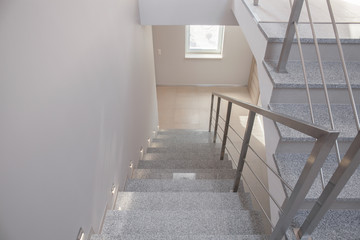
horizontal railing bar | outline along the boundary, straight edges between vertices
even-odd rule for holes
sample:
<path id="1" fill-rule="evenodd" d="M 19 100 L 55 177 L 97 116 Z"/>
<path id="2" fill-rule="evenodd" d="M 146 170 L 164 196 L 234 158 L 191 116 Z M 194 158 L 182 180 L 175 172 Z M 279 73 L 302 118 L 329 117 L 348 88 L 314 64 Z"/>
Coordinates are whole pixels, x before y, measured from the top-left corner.
<path id="1" fill-rule="evenodd" d="M 264 163 L 267 167 L 268 168 L 275 174 L 275 176 L 279 178 L 279 180 L 283 182 L 290 191 L 293 191 L 293 189 L 279 174 L 269 165 L 263 160 L 251 146 L 250 144 L 249 147 L 256 156 Z M 228 137 L 227 139 L 228 139 L 234 148 L 237 152 L 239 155 L 240 153 L 240 152 L 236 147 L 234 143 L 232 142 L 231 138 Z"/>
<path id="2" fill-rule="evenodd" d="M 225 121 L 225 120 L 220 114 L 219 117 L 224 123 Z"/>
<path id="3" fill-rule="evenodd" d="M 360 22 L 354 21 L 355 22 L 339 21 L 341 22 L 336 22 L 337 25 L 346 24 L 346 25 L 349 24 L 353 24 L 355 25 L 360 24 Z M 286 23 L 287 25 L 288 21 L 258 21 L 258 23 Z M 326 25 L 325 24 L 331 25 L 332 24 L 331 20 L 330 22 L 323 21 L 325 22 L 319 22 L 315 21 L 312 23 L 319 25 L 324 25 L 322 24 Z M 298 21 L 298 24 L 310 24 L 309 22 L 303 21 Z"/>
<path id="4" fill-rule="evenodd" d="M 230 125 L 229 126 L 238 137 L 242 140 L 243 140 L 243 139 L 237 131 Z"/>
<path id="5" fill-rule="evenodd" d="M 289 190 L 293 191 L 293 189 L 281 176 L 277 173 L 276 172 L 274 169 L 263 160 L 251 146 L 250 144 L 249 147 L 256 156 L 268 167 L 266 168 L 269 168 L 275 175 L 277 177 L 284 183 Z M 232 142 L 231 138 L 228 137 L 227 139 L 228 139 L 234 148 L 237 152 L 239 155 L 240 153 L 240 152 L 236 147 L 234 143 Z"/>
<path id="6" fill-rule="evenodd" d="M 228 148 L 226 146 L 225 148 L 231 159 L 235 166 L 237 167 L 238 165 L 235 161 Z"/>
<path id="7" fill-rule="evenodd" d="M 278 208 L 280 211 L 282 215 L 283 213 L 283 211 L 279 203 L 274 199 L 272 195 L 267 188 L 258 177 L 254 171 L 252 169 L 246 160 L 244 161 L 247 166 L 251 172 L 252 172 L 254 176 L 258 181 L 263 188 L 267 193 L 272 200 Z"/>
<path id="8" fill-rule="evenodd" d="M 259 201 L 256 196 L 247 182 L 244 176 L 242 178 L 244 182 L 247 186 L 248 187 L 250 192 L 254 197 L 254 198 L 260 207 L 263 213 L 270 224 L 273 231 L 274 227 L 274 226 L 271 221 L 269 217 L 266 213 L 263 207 L 262 208 L 262 204 Z"/>
<path id="9" fill-rule="evenodd" d="M 237 152 L 239 155 L 240 153 L 240 152 L 236 147 L 235 145 L 229 137 L 226 138 L 230 141 L 230 142 L 234 148 Z"/>
<path id="10" fill-rule="evenodd" d="M 223 133 L 224 131 L 225 130 L 221 127 L 220 123 L 218 126 Z M 222 137 L 221 140 L 223 139 Z"/>
<path id="11" fill-rule="evenodd" d="M 232 103 L 242 107 L 249 110 L 253 112 L 264 116 L 272 120 L 294 129 L 317 139 L 321 138 L 321 137 L 330 133 L 338 133 L 338 131 L 331 130 L 327 130 L 323 128 L 314 125 L 298 119 L 278 113 L 275 113 L 265 109 L 252 104 L 243 102 L 237 99 L 232 98 L 218 93 L 212 93 L 212 94 Z"/>

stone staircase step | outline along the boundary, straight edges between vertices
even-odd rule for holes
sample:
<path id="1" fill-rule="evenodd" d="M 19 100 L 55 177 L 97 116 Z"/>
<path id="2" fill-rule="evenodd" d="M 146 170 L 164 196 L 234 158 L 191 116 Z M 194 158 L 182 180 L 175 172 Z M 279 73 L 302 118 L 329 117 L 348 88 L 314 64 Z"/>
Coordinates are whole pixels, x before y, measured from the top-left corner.
<path id="1" fill-rule="evenodd" d="M 120 236 L 114 236 L 106 234 L 99 235 L 93 235 L 90 240 L 220 240 L 218 239 L 225 240 L 268 240 L 267 236 L 261 235 L 206 235 L 202 234 L 196 235 L 188 235 L 184 234 L 180 235 L 158 234 L 123 234 Z"/>
<path id="2" fill-rule="evenodd" d="M 268 42 L 278 42 L 283 43 L 285 34 L 286 33 L 287 23 L 281 22 L 260 22 L 259 26 L 265 37 L 267 38 Z M 342 44 L 356 43 L 360 43 L 360 39 L 358 37 L 360 34 L 360 24 L 339 24 L 338 29 Z M 331 23 L 315 23 L 314 26 L 316 33 L 317 33 L 318 43 L 336 43 L 334 36 L 333 28 Z M 313 36 L 311 31 L 311 27 L 309 23 L 299 23 L 298 26 L 299 33 L 302 43 L 313 43 Z M 294 39 L 294 43 L 298 40 Z"/>
<path id="3" fill-rule="evenodd" d="M 220 159 L 220 151 L 219 149 L 217 153 L 207 152 L 186 152 L 188 151 L 180 152 L 176 152 L 158 153 L 160 152 L 148 153 L 144 154 L 144 156 L 142 160 L 170 160 L 168 161 L 181 159 L 186 160 L 190 160 L 192 161 L 197 159 L 219 161 Z M 226 153 L 224 156 L 224 160 L 228 160 L 228 156 Z"/>
<path id="4" fill-rule="evenodd" d="M 281 175 L 292 187 L 294 187 L 299 177 L 308 157 L 308 154 L 299 154 L 283 153 L 281 154 L 276 154 L 275 157 L 276 162 Z M 360 190 L 358 186 L 360 179 L 360 171 L 356 169 L 356 171 L 347 184 L 341 192 L 338 197 L 339 200 L 360 200 Z M 338 164 L 337 159 L 335 154 L 329 154 L 323 166 L 323 171 L 325 183 L 326 185 L 336 169 Z M 320 177 L 318 176 L 308 194 L 307 195 L 307 199 L 313 200 L 319 197 L 322 192 L 322 187 Z M 286 188 L 288 195 L 291 192 Z"/>
<path id="5" fill-rule="evenodd" d="M 122 210 L 141 210 L 145 211 L 158 210 L 168 211 L 181 210 L 187 211 L 194 210 L 228 210 L 232 209 L 236 210 L 247 209 L 248 206 L 241 200 L 238 193 L 223 193 L 201 192 L 154 192 L 143 193 L 141 192 L 119 192 L 117 198 L 115 210 L 121 209 Z"/>
<path id="6" fill-rule="evenodd" d="M 167 161 L 169 160 L 140 160 L 138 164 L 138 169 L 150 169 L 154 168 L 159 169 L 232 169 L 232 162 L 228 160 L 219 160 L 213 161 L 203 160 L 199 160 L 195 159 L 191 161 L 187 160 L 183 160 L 179 159 L 180 160 Z"/>
<path id="7" fill-rule="evenodd" d="M 252 211 L 242 210 L 194 210 L 188 211 L 184 210 L 164 211 L 143 211 L 139 210 L 125 211 L 108 211 L 104 222 L 103 233 L 115 236 L 120 236 L 123 234 L 159 234 L 180 235 L 185 233 L 191 235 L 203 234 L 216 235 L 249 234 L 261 234 L 263 230 L 260 217 L 258 213 Z"/>
<path id="8" fill-rule="evenodd" d="M 233 180 L 197 180 L 181 179 L 177 180 L 143 179 L 129 179 L 126 185 L 125 191 L 136 192 L 229 192 L 232 188 L 233 184 Z"/>
<path id="9" fill-rule="evenodd" d="M 211 143 L 213 142 L 207 143 L 199 143 L 176 141 L 169 141 L 166 140 L 162 141 L 153 141 L 150 145 L 151 148 L 172 148 L 177 150 L 177 149 L 181 150 L 185 148 L 186 149 L 206 150 L 211 149 L 209 150 L 214 150 L 221 149 L 221 143 Z"/>
<path id="10" fill-rule="evenodd" d="M 306 88 L 302 69 L 302 65 L 300 61 L 289 61 L 287 65 L 287 69 L 288 73 L 278 73 L 276 70 L 277 62 L 273 61 L 265 61 L 264 64 L 265 68 L 267 71 L 276 88 Z M 323 62 L 323 66 L 325 77 L 326 82 L 328 88 L 337 88 L 335 89 L 347 88 L 345 80 L 342 66 L 340 62 Z M 309 62 L 308 60 L 305 64 L 309 86 L 311 88 L 323 88 L 322 80 L 320 75 L 319 66 L 318 62 Z M 358 70 L 360 66 L 360 62 L 346 62 L 347 68 L 352 87 L 352 88 L 360 89 L 360 74 Z"/>
<path id="11" fill-rule="evenodd" d="M 354 240 L 359 239 L 360 233 L 360 210 L 352 209 L 353 210 L 342 209 L 340 210 L 329 210 L 311 235 L 313 240 L 324 240 L 322 239 L 331 240 Z M 292 226 L 298 228 L 299 228 L 304 221 L 309 212 L 308 210 L 300 210 L 297 214 L 293 221 Z"/>
<path id="12" fill-rule="evenodd" d="M 333 116 L 334 121 L 335 129 L 340 131 L 340 134 L 337 141 L 351 141 L 355 136 L 357 132 L 352 110 L 351 106 L 347 105 L 331 105 Z M 309 108 L 307 104 L 270 104 L 270 109 L 276 112 L 295 117 L 304 121 L 311 122 L 310 117 L 310 112 Z M 280 135 L 283 141 L 312 141 L 312 138 L 292 129 L 285 126 L 281 124 L 276 123 L 279 130 Z M 313 108 L 315 120 L 315 124 L 330 129 L 330 122 L 327 107 L 325 104 L 313 104 Z M 359 104 L 357 107 L 358 111 L 360 110 Z"/>
<path id="13" fill-rule="evenodd" d="M 168 135 L 158 135 L 154 138 L 153 138 L 151 142 L 154 143 L 161 143 L 180 144 L 187 144 L 191 143 L 198 144 L 203 144 L 207 143 L 209 144 L 213 144 L 213 134 L 209 134 L 208 136 L 194 137 L 187 139 L 190 137 L 172 137 Z"/>
<path id="14" fill-rule="evenodd" d="M 236 174 L 236 169 L 134 169 L 132 176 L 133 179 L 234 179 Z"/>
<path id="15" fill-rule="evenodd" d="M 220 147 L 214 147 L 195 145 L 187 145 L 189 146 L 184 146 L 166 147 L 165 146 L 161 147 L 151 147 L 151 146 L 147 148 L 147 153 L 174 153 L 191 152 L 199 154 L 208 154 L 212 155 L 216 153 L 220 153 L 221 149 Z"/>

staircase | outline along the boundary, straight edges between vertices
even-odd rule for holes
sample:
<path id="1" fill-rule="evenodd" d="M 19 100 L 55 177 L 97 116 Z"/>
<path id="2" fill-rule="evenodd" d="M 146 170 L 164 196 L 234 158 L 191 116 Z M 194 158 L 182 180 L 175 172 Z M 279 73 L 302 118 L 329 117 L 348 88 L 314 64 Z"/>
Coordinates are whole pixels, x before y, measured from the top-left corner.
<path id="1" fill-rule="evenodd" d="M 288 23 L 272 21 L 262 21 L 261 6 L 264 10 L 265 1 L 260 1 L 258 6 L 254 6 L 253 0 L 235 0 L 236 5 L 234 13 L 243 29 L 249 37 L 261 36 L 265 38 L 266 42 L 263 46 L 264 51 L 260 53 L 254 50 L 258 66 L 265 73 L 260 81 L 260 88 L 267 92 L 268 100 L 263 105 L 276 112 L 301 119 L 307 122 L 311 122 L 310 112 L 299 49 L 296 39 L 293 41 L 285 73 L 280 73 L 276 70 Z M 323 63 L 325 78 L 334 119 L 335 130 L 340 131 L 338 141 L 341 158 L 343 157 L 354 138 L 358 134 L 341 63 L 331 23 L 315 24 L 316 32 Z M 357 169 L 339 195 L 335 203 L 312 234 L 312 239 L 359 239 L 360 233 L 360 190 L 359 186 L 360 178 L 360 170 Z M 274 156 L 274 161 L 281 176 L 293 187 L 297 181 L 309 155 L 314 139 L 282 125 L 277 123 L 264 131 L 277 133 L 272 138 L 280 140 L 274 149 L 268 150 L 270 154 Z M 314 42 L 309 23 L 305 24 L 304 19 L 298 25 L 301 40 L 314 116 L 315 124 L 330 129 L 330 121 L 320 72 L 320 68 L 315 51 Z M 360 111 L 360 41 L 359 36 L 360 26 L 356 24 L 342 23 L 338 27 L 357 110 Z M 306 202 L 293 221 L 292 226 L 296 228 L 302 225 L 309 211 L 323 191 L 320 175 L 315 181 L 306 198 Z M 338 165 L 338 161 L 334 149 L 323 165 L 324 185 L 328 183 Z M 247 31 L 244 22 L 246 13 L 248 22 L 253 22 L 253 29 Z M 285 195 L 289 197 L 290 191 L 284 186 Z M 283 10 L 288 6 L 279 6 Z M 255 45 L 252 41 L 248 41 L 250 45 Z M 314 12 L 320 10 L 314 8 Z"/>
<path id="2" fill-rule="evenodd" d="M 133 172 L 132 178 L 128 180 L 124 191 L 118 193 L 115 209 L 107 212 L 102 231 L 100 235 L 93 235 L 91 240 L 108 240 L 123 239 L 140 240 L 144 239 L 151 240 L 236 240 L 259 240 L 266 239 L 261 218 L 258 212 L 254 211 L 248 194 L 242 189 L 237 193 L 230 192 L 235 174 L 236 173 L 226 155 L 224 160 L 220 161 L 220 145 L 212 143 L 212 134 L 205 131 L 181 130 L 158 131 L 157 137 L 153 139 L 151 144 Z"/>

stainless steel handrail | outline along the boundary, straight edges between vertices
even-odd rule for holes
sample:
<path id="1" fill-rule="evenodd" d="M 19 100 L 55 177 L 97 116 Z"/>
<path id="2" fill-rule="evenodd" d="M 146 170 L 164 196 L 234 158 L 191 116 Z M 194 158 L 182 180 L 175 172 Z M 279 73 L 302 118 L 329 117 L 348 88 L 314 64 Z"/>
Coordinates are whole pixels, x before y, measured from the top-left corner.
<path id="1" fill-rule="evenodd" d="M 213 95 L 218 97 L 224 100 L 232 102 L 234 104 L 249 110 L 254 113 L 259 114 L 272 120 L 298 131 L 317 139 L 322 137 L 327 134 L 335 134 L 339 131 L 333 131 L 310 124 L 302 120 L 293 118 L 293 117 L 274 112 L 252 104 L 243 102 L 237 99 L 229 97 L 225 95 L 217 93 L 212 93 Z"/>
<path id="2" fill-rule="evenodd" d="M 256 195 L 253 191 L 249 184 L 247 182 L 245 177 L 243 177 L 243 180 L 246 185 L 248 188 L 250 192 L 251 193 L 258 204 L 266 218 L 271 226 L 272 230 L 275 228 L 275 227 L 271 221 L 270 217 L 268 215 L 260 202 L 256 196 Z"/>
<path id="3" fill-rule="evenodd" d="M 312 209 L 297 233 L 299 238 L 311 234 L 327 211 L 331 208 L 331 206 L 346 184 L 359 166 L 360 164 L 360 131 L 358 131 L 357 135 L 340 163 L 319 198 L 316 202 Z"/>
<path id="4" fill-rule="evenodd" d="M 270 165 L 261 157 L 259 155 L 251 145 L 249 143 L 249 147 L 252 151 L 263 164 L 266 165 L 267 168 L 270 169 L 275 176 L 291 191 L 293 191 L 293 189 Z M 232 145 L 238 154 L 240 154 L 240 150 L 238 150 L 233 142 L 229 137 L 228 135 L 228 140 Z M 232 129 L 235 134 L 242 140 L 244 140 L 243 139 L 231 125 L 229 124 L 230 129 Z"/>
<path id="5" fill-rule="evenodd" d="M 311 11 L 308 0 L 305 0 L 305 3 L 310 23 L 312 35 L 313 35 L 314 43 L 316 51 L 317 58 L 318 60 L 321 77 L 324 91 L 325 95 L 326 103 L 330 120 L 331 127 L 334 131 L 335 129 L 331 105 L 330 103 L 328 91 L 323 68 L 323 64 L 318 43 L 312 17 Z M 337 140 L 335 143 L 335 149 L 338 161 L 340 162 L 341 158 L 339 148 Z"/>
<path id="6" fill-rule="evenodd" d="M 350 100 L 354 114 L 355 122 L 358 131 L 360 130 L 360 126 L 359 117 L 356 106 L 350 81 L 349 76 L 345 62 L 345 59 L 340 39 L 338 31 L 336 24 L 335 17 L 332 8 L 332 6 L 329 0 L 327 0 L 327 3 L 332 24 L 338 48 L 343 70 L 344 71 L 344 75 L 348 90 Z"/>
<path id="7" fill-rule="evenodd" d="M 308 81 L 306 68 L 305 63 L 302 46 L 299 32 L 298 27 L 298 25 L 295 21 L 294 25 L 299 53 L 301 61 L 302 68 L 304 79 L 305 84 L 306 88 L 307 99 L 310 112 L 310 115 L 312 124 L 315 124 L 315 120 L 314 115 L 312 102 L 311 98 L 309 85 Z M 322 168 L 320 170 L 320 175 L 321 183 L 323 190 L 325 187 L 325 183 L 324 176 Z M 292 1 L 290 0 L 289 1 L 291 9 L 293 6 Z"/>
<path id="8" fill-rule="evenodd" d="M 283 204 L 282 213 L 269 239 L 281 239 L 284 235 L 290 224 L 291 220 L 295 215 L 318 174 L 321 167 L 335 142 L 335 141 L 340 132 L 324 129 L 294 118 L 277 113 L 272 112 L 263 108 L 247 103 L 238 100 L 218 93 L 212 93 L 212 95 L 218 97 L 218 103 L 220 103 L 222 99 L 249 110 L 249 115 L 239 159 L 236 176 L 234 184 L 233 191 L 237 191 L 242 173 L 249 144 L 255 117 L 257 113 L 272 120 L 306 134 L 317 139 L 316 141 L 310 155 L 300 176 L 290 196 Z M 217 136 L 217 127 L 218 121 L 216 121 L 214 128 L 214 136 Z M 219 107 L 217 105 L 216 120 L 219 118 Z M 225 124 L 230 124 L 227 120 Z M 212 102 L 215 100 L 212 96 Z"/>
<path id="9" fill-rule="evenodd" d="M 263 183 L 259 178 L 257 175 L 250 166 L 246 160 L 244 162 L 248 168 L 260 184 L 262 187 L 266 192 L 278 208 L 283 215 L 283 211 L 281 207 L 279 202 L 275 199 L 274 198 L 272 195 Z"/>

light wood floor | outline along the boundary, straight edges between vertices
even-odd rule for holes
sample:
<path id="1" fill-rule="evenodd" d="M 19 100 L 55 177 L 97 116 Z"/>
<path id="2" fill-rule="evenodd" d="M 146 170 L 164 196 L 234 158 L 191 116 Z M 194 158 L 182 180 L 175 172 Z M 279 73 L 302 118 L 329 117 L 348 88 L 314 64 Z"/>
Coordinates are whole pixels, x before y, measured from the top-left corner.
<path id="1" fill-rule="evenodd" d="M 157 89 L 158 107 L 159 113 L 159 123 L 160 129 L 199 129 L 204 130 L 208 129 L 210 109 L 211 93 L 216 92 L 223 93 L 246 102 L 252 102 L 247 87 L 206 87 L 178 86 L 174 87 L 164 86 L 158 86 Z M 247 116 L 247 110 L 235 109 L 237 116 Z M 225 116 L 226 104 L 225 102 L 221 104 L 222 115 Z"/>

